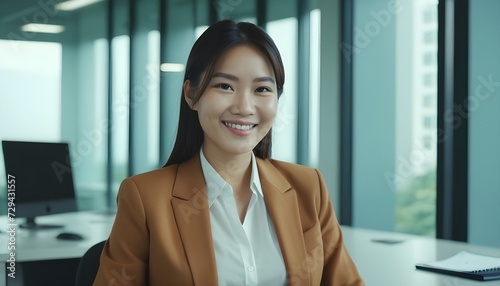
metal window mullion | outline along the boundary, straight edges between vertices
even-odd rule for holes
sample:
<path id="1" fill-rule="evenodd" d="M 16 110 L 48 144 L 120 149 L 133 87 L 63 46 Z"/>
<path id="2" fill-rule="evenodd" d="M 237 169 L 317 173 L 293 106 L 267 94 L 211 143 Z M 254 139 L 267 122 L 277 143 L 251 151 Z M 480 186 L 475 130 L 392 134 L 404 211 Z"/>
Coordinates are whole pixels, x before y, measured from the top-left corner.
<path id="1" fill-rule="evenodd" d="M 467 241 L 468 231 L 468 110 L 454 108 L 467 103 L 468 93 L 469 72 L 468 61 L 468 39 L 469 16 L 468 12 L 469 0 L 463 0 L 459 1 L 448 0 L 439 2 L 438 7 L 439 14 L 438 25 L 438 152 L 437 170 L 436 233 L 438 238 Z"/>
<path id="2" fill-rule="evenodd" d="M 134 55 L 135 51 L 136 21 L 136 14 L 137 0 L 129 0 L 129 40 L 130 38 L 129 47 L 129 102 L 128 106 L 129 116 L 129 135 L 128 142 L 129 146 L 128 151 L 128 176 L 133 175 L 134 171 L 134 165 L 135 143 L 134 145 L 135 131 L 134 125 L 135 119 L 135 111 L 133 107 L 134 97 L 135 73 L 134 75 L 135 66 L 135 62 Z"/>
<path id="3" fill-rule="evenodd" d="M 298 55 L 297 76 L 298 74 L 297 87 L 298 92 L 297 101 L 297 155 L 297 163 L 304 165 L 309 165 L 309 88 L 310 58 L 310 16 L 309 1 L 305 0 L 298 0 Z"/>
<path id="4" fill-rule="evenodd" d="M 116 4 L 115 0 L 109 0 L 107 4 L 108 25 L 107 29 L 108 53 L 108 75 L 107 79 L 108 83 L 107 92 L 108 92 L 107 111 L 108 128 L 107 132 L 106 169 L 106 206 L 108 210 L 112 210 L 112 205 L 114 200 L 112 187 L 113 179 L 113 157 L 112 153 L 113 135 L 113 108 L 112 110 L 113 102 L 113 94 L 112 81 L 113 79 L 112 44 L 114 29 L 114 14 L 113 12 Z"/>
<path id="5" fill-rule="evenodd" d="M 349 56 L 341 56 L 341 93 L 340 148 L 340 168 L 341 172 L 340 181 L 340 223 L 344 225 L 352 225 L 353 221 L 352 191 L 352 162 L 353 156 L 352 152 L 353 136 L 353 87 L 353 55 Z M 343 0 L 341 5 L 342 21 L 341 44 L 347 47 L 353 47 L 353 31 L 354 5 L 352 0 Z"/>

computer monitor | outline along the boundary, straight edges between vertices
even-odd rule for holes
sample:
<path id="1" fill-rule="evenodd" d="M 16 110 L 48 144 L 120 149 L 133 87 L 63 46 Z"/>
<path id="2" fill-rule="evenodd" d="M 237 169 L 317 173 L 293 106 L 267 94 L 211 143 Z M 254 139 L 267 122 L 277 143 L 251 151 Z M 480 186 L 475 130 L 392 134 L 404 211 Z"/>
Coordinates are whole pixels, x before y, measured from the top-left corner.
<path id="1" fill-rule="evenodd" d="M 77 206 L 74 188 L 72 169 L 70 160 L 68 143 L 60 143 L 24 142 L 16 141 L 2 141 L 6 174 L 15 177 L 15 214 L 16 218 L 22 217 L 26 219 L 26 223 L 19 226 L 32 229 L 62 227 L 62 225 L 43 225 L 35 223 L 35 217 L 45 215 L 77 211 Z"/>

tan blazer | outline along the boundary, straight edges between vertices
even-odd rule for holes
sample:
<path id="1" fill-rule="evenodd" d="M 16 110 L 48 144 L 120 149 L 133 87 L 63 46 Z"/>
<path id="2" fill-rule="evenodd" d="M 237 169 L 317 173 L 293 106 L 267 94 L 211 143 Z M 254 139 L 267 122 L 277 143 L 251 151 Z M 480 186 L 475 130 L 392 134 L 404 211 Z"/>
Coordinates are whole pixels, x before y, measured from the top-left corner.
<path id="1" fill-rule="evenodd" d="M 112 231 L 101 256 L 101 263 L 94 285 L 100 286 L 123 285 L 217 285 L 218 281 L 205 186 L 199 154 L 188 161 L 179 165 L 174 165 L 125 179 L 120 188 L 118 198 L 118 209 Z M 257 159 L 257 165 L 267 208 L 274 224 L 285 263 L 289 285 L 364 285 L 354 264 L 344 246 L 342 235 L 323 179 L 317 170 L 298 165 L 272 160 Z"/>

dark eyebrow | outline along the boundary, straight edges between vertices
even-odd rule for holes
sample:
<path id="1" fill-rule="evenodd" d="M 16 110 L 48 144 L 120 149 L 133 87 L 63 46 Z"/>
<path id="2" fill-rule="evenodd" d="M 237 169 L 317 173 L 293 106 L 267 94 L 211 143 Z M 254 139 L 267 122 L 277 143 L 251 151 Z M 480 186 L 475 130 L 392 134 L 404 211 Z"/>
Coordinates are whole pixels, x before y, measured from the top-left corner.
<path id="1" fill-rule="evenodd" d="M 233 75 L 221 72 L 217 72 L 213 74 L 212 78 L 219 77 L 220 77 L 235 81 L 239 81 L 239 78 Z M 254 79 L 253 82 L 264 82 L 266 81 L 271 82 L 274 84 L 275 82 L 273 78 L 269 77 L 261 77 Z"/>
<path id="2" fill-rule="evenodd" d="M 225 73 L 219 72 L 217 72 L 213 74 L 212 78 L 219 77 L 225 78 L 230 80 L 237 81 L 239 80 L 239 78 L 233 75 Z"/>
<path id="3" fill-rule="evenodd" d="M 269 77 L 260 77 L 258 78 L 257 78 L 253 81 L 256 82 L 265 82 L 267 81 L 272 83 L 275 84 L 275 82 L 273 78 Z"/>

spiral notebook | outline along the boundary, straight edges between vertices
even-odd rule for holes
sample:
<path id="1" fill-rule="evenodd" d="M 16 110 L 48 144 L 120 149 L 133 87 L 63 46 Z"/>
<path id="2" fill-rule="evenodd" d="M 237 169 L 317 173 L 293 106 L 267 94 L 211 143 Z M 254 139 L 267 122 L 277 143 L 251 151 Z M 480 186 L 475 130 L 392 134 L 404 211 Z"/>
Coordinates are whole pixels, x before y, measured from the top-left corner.
<path id="1" fill-rule="evenodd" d="M 483 281 L 500 279 L 500 258 L 472 253 L 466 251 L 462 251 L 451 257 L 440 261 L 428 263 L 419 263 L 415 265 L 417 269 L 429 271 L 476 280 Z"/>

